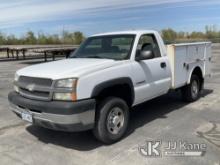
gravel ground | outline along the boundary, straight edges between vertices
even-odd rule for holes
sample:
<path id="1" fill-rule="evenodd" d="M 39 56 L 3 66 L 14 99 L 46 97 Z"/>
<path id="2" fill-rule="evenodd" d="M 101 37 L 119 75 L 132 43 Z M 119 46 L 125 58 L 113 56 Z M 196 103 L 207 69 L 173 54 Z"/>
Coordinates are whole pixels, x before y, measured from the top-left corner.
<path id="1" fill-rule="evenodd" d="M 15 71 L 20 68 L 40 62 L 43 60 L 34 60 L 3 62 L 0 63 L 0 164 L 4 165 L 8 164 L 13 165 L 30 165 L 49 164 L 58 165 L 62 164 L 69 165 L 87 164 L 92 165 L 101 165 L 105 164 L 112 165 L 120 164 L 133 165 L 152 164 L 156 165 L 163 164 L 177 164 L 181 165 L 185 164 L 214 165 L 220 165 L 220 53 L 220 45 L 215 45 L 213 52 L 213 77 L 205 81 L 205 89 L 201 99 L 194 103 L 189 104 L 182 102 L 179 93 L 171 93 L 148 102 L 137 107 L 131 112 L 131 120 L 129 130 L 125 138 L 119 142 L 115 144 L 107 146 L 99 142 L 95 139 L 90 131 L 78 133 L 69 133 L 54 131 L 30 125 L 16 117 L 9 109 L 9 105 L 7 99 L 7 95 L 13 88 L 12 84 Z M 138 149 L 149 141 L 154 141 L 156 140 L 162 140 L 161 151 L 169 141 L 182 141 L 190 143 L 197 143 L 206 145 L 204 156 L 198 157 L 186 157 L 180 156 L 178 157 L 164 156 L 163 152 L 161 157 L 149 157 L 143 156 Z"/>

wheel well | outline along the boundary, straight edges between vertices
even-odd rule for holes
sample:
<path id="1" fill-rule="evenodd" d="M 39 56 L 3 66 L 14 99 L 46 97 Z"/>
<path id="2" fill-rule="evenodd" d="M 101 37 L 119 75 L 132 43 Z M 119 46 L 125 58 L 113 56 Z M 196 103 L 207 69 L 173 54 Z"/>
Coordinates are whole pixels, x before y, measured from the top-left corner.
<path id="1" fill-rule="evenodd" d="M 200 67 L 197 67 L 193 70 L 192 75 L 197 75 L 199 78 L 201 83 L 200 86 L 200 91 L 203 87 L 204 80 L 203 76 L 202 71 L 200 68 Z"/>
<path id="2" fill-rule="evenodd" d="M 99 101 L 107 97 L 112 96 L 118 97 L 124 100 L 125 102 L 126 100 L 127 105 L 130 106 L 133 104 L 133 93 L 131 87 L 127 84 L 119 84 L 121 85 L 116 85 L 105 88 L 98 93 L 96 97 L 98 100 Z"/>

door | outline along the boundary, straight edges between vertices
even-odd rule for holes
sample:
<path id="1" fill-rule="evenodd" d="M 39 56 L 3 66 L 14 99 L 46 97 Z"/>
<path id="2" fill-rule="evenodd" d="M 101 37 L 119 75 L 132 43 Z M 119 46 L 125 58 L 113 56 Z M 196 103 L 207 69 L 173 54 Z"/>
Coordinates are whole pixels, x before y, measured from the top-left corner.
<path id="1" fill-rule="evenodd" d="M 134 71 L 135 83 L 135 103 L 137 104 L 150 99 L 156 97 L 165 93 L 168 91 L 171 85 L 171 72 L 169 63 L 168 58 L 167 56 L 161 56 L 161 52 L 159 46 L 155 37 L 153 34 L 146 34 L 141 36 L 137 47 L 137 53 L 136 57 L 142 50 L 147 50 L 152 51 L 153 55 L 154 56 L 150 59 L 145 59 L 140 61 L 136 61 L 133 66 Z"/>
<path id="2" fill-rule="evenodd" d="M 205 61 L 204 68 L 205 72 L 205 76 L 211 76 L 211 60 L 212 56 L 211 47 L 211 43 L 207 43 L 205 49 L 204 57 Z"/>

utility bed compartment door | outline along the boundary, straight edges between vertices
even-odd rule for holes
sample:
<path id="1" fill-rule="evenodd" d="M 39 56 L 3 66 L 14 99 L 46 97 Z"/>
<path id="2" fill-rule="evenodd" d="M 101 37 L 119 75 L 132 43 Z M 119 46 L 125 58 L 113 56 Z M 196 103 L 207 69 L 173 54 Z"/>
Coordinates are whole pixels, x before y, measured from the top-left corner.
<path id="1" fill-rule="evenodd" d="M 167 51 L 169 59 L 171 65 L 172 77 L 172 88 L 175 89 L 183 86 L 187 84 L 187 82 L 190 78 L 192 70 L 197 66 L 198 66 L 202 69 L 203 77 L 204 77 L 210 74 L 211 44 L 212 43 L 206 42 L 199 42 L 197 43 L 192 43 L 176 44 L 168 45 L 167 47 Z"/>
<path id="2" fill-rule="evenodd" d="M 187 59 L 187 49 L 184 47 L 180 47 L 176 48 L 176 47 L 171 46 L 170 45 L 168 53 L 170 55 L 168 56 L 171 64 L 172 80 L 172 88 L 183 86 L 186 83 L 187 75 L 185 68 L 185 63 Z"/>
<path id="3" fill-rule="evenodd" d="M 211 43 L 210 43 L 206 45 L 204 57 L 205 61 L 204 69 L 205 71 L 205 76 L 211 76 L 211 62 L 212 54 L 211 47 L 212 47 Z"/>

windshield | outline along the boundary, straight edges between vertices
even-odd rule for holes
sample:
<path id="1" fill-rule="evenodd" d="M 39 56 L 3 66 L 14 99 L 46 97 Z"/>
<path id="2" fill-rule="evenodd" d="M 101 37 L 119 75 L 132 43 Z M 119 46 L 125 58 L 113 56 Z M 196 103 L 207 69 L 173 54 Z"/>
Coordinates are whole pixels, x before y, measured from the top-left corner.
<path id="1" fill-rule="evenodd" d="M 122 60 L 129 59 L 130 57 L 131 50 L 132 48 L 135 35 L 113 35 L 109 36 L 103 36 L 91 37 L 86 40 L 79 48 L 77 51 L 70 55 L 70 58 L 96 58 L 107 59 Z"/>

